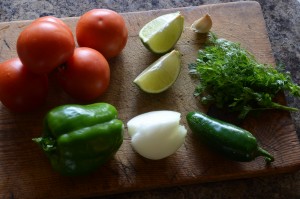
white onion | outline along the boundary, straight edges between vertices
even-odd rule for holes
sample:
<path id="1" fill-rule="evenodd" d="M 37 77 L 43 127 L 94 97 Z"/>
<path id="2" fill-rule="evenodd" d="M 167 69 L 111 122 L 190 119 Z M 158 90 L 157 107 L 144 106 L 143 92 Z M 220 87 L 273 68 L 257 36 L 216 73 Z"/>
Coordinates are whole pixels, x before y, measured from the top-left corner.
<path id="1" fill-rule="evenodd" d="M 154 111 L 146 113 L 137 116 L 131 119 L 127 124 L 128 132 L 131 137 L 131 143 L 134 150 L 142 156 L 149 159 L 156 160 L 162 159 L 171 155 L 177 151 L 182 145 L 184 143 L 187 132 L 184 126 L 180 125 L 180 113 L 173 111 Z"/>

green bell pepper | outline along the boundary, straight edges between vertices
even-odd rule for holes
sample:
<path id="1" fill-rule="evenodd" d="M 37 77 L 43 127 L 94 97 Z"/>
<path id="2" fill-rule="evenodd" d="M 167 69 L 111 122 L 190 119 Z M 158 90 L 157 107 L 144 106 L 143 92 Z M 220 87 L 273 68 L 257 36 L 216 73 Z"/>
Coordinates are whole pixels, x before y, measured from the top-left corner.
<path id="1" fill-rule="evenodd" d="M 116 153 L 120 147 L 123 141 L 123 135 L 124 125 L 122 121 L 117 119 L 117 111 L 115 107 L 106 103 L 94 103 L 96 104 L 84 105 L 65 105 L 57 107 L 48 112 L 44 121 L 44 129 L 42 137 L 34 138 L 32 140 L 39 144 L 50 160 L 52 167 L 61 174 L 71 176 L 88 174 L 92 172 L 102 165 Z"/>

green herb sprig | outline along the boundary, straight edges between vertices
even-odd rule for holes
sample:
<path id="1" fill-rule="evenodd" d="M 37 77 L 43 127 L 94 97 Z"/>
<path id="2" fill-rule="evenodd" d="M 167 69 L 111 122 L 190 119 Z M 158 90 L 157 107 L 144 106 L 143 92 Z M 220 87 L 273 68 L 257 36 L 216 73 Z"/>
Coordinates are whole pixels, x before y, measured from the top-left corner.
<path id="1" fill-rule="evenodd" d="M 190 74 L 198 77 L 200 81 L 195 90 L 195 95 L 200 97 L 200 101 L 204 104 L 214 104 L 220 108 L 226 108 L 231 111 L 238 112 L 239 114 L 239 118 L 245 118 L 248 113 L 253 110 L 276 109 L 281 109 L 291 111 L 297 111 L 298 109 L 279 104 L 273 101 L 274 98 L 279 91 L 287 91 L 294 96 L 300 97 L 300 88 L 298 84 L 293 83 L 289 73 L 282 70 L 276 69 L 270 65 L 262 64 L 258 63 L 254 56 L 240 46 L 240 44 L 220 38 L 220 39 L 214 34 L 210 32 L 208 42 L 204 49 L 199 50 L 198 57 L 195 63 L 189 65 Z"/>

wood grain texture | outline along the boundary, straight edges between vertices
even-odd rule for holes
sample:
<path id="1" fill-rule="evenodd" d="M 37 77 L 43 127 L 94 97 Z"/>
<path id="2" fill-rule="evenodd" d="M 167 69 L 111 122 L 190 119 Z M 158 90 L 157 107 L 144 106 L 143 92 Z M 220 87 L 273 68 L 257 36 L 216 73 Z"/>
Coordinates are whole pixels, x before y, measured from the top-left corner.
<path id="1" fill-rule="evenodd" d="M 228 161 L 201 145 L 189 130 L 185 144 L 173 155 L 163 160 L 153 161 L 142 158 L 132 150 L 126 128 L 124 142 L 114 158 L 94 173 L 88 176 L 72 178 L 61 176 L 53 171 L 47 158 L 31 139 L 41 134 L 43 117 L 49 109 L 58 105 L 77 102 L 64 94 L 51 77 L 50 91 L 47 103 L 41 110 L 28 114 L 13 114 L 0 104 L 0 198 L 77 198 L 155 188 L 204 182 L 228 180 L 296 171 L 300 168 L 300 145 L 289 113 L 280 111 L 268 111 L 257 117 L 249 118 L 239 125 L 251 131 L 258 138 L 260 145 L 274 155 L 276 160 L 271 165 L 266 166 L 263 158 L 259 158 L 255 161 L 248 163 L 240 163 Z M 189 111 L 198 110 L 206 112 L 207 108 L 203 107 L 193 95 L 196 83 L 188 73 L 188 64 L 195 61 L 197 54 L 197 50 L 203 46 L 205 36 L 197 36 L 187 28 L 183 34 L 175 48 L 182 53 L 182 71 L 176 83 L 166 92 L 156 95 L 147 94 L 140 91 L 132 82 L 138 74 L 159 57 L 152 54 L 143 46 L 138 37 L 138 33 L 142 26 L 152 19 L 160 15 L 180 10 L 185 17 L 185 27 L 191 26 L 192 22 L 207 13 L 211 15 L 213 22 L 213 31 L 220 37 L 239 42 L 254 55 L 260 62 L 274 64 L 274 60 L 260 6 L 257 2 L 239 2 L 233 3 L 143 12 L 127 13 L 123 14 L 129 30 L 128 42 L 122 53 L 117 57 L 109 61 L 111 68 L 111 84 L 108 92 L 97 100 L 110 103 L 117 107 L 120 118 L 126 123 L 130 118 L 145 112 L 164 109 L 182 112 L 182 122 L 186 125 L 185 116 Z M 0 61 L 17 56 L 15 46 L 17 37 L 22 30 L 31 21 L 14 21 L 0 24 Z M 65 18 L 64 20 L 74 31 L 78 18 Z M 284 96 L 278 99 L 285 103 Z"/>

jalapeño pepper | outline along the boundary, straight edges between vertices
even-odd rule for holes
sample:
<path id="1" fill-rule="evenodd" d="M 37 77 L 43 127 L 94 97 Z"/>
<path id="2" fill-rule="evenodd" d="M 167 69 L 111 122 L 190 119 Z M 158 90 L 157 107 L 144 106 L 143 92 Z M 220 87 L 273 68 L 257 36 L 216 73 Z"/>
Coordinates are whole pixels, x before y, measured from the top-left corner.
<path id="1" fill-rule="evenodd" d="M 44 129 L 42 137 L 37 138 L 33 138 L 33 140 L 40 145 L 50 160 L 52 167 L 57 171 L 64 175 L 72 175 L 70 176 L 87 174 L 93 171 L 110 159 L 119 148 L 123 141 L 123 132 L 124 126 L 122 121 L 117 119 L 117 111 L 115 107 L 106 103 L 94 103 L 96 104 L 84 105 L 65 105 L 57 107 L 48 112 L 44 121 Z"/>
<path id="2" fill-rule="evenodd" d="M 248 131 L 232 124 L 210 117 L 202 113 L 198 112 L 189 112 L 186 117 L 188 124 L 193 133 L 197 135 L 203 142 L 216 151 L 233 160 L 237 161 L 246 162 L 254 160 L 257 156 L 264 156 L 267 163 L 274 161 L 273 156 L 259 146 L 255 137 Z"/>

